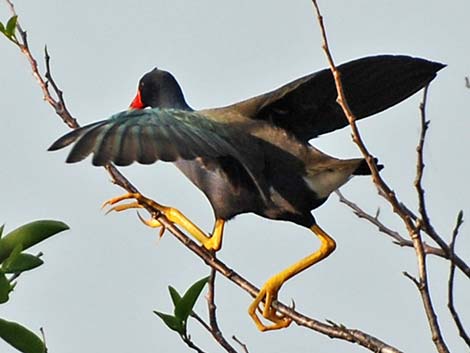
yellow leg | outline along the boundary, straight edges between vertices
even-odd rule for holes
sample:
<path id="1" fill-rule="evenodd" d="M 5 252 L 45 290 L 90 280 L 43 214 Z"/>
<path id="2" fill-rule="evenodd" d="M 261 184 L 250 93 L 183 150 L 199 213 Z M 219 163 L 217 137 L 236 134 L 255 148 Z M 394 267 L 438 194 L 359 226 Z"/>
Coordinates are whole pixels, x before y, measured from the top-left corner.
<path id="1" fill-rule="evenodd" d="M 272 277 L 265 283 L 247 311 L 254 321 L 257 328 L 261 331 L 274 330 L 284 328 L 290 325 L 291 319 L 279 314 L 272 306 L 273 301 L 277 299 L 277 295 L 282 285 L 289 279 L 323 259 L 333 252 L 336 246 L 335 241 L 316 224 L 310 228 L 318 237 L 321 243 L 320 247 L 317 251 L 301 260 L 283 271 Z M 263 317 L 273 323 L 268 326 L 264 325 L 257 314 L 258 309 L 261 312 Z M 259 305 L 264 301 L 263 309 Z"/>
<path id="2" fill-rule="evenodd" d="M 138 193 L 130 193 L 109 200 L 104 203 L 102 207 L 112 206 L 107 213 L 114 211 L 120 212 L 128 209 L 143 208 L 146 206 L 158 212 L 160 212 L 171 222 L 180 226 L 193 236 L 197 240 L 207 249 L 216 251 L 220 249 L 222 242 L 223 233 L 225 221 L 220 219 L 216 220 L 212 236 L 209 236 L 193 223 L 183 214 L 178 209 L 161 205 L 154 201 Z M 163 225 L 157 220 L 144 221 L 144 223 L 152 227 L 159 227 Z M 126 204 L 116 205 L 117 203 L 129 199 L 134 199 L 137 201 Z"/>

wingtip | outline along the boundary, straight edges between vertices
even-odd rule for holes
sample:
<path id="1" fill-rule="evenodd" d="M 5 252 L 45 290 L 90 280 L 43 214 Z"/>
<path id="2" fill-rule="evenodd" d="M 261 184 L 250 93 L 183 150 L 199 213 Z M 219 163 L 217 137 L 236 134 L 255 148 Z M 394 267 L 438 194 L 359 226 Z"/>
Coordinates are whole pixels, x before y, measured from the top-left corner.
<path id="1" fill-rule="evenodd" d="M 81 130 L 82 129 L 77 129 L 67 133 L 59 138 L 54 142 L 52 144 L 47 150 L 50 151 L 55 151 L 63 148 L 69 145 L 75 141 L 78 137 Z"/>
<path id="2" fill-rule="evenodd" d="M 445 68 L 446 66 L 447 68 L 447 64 L 442 63 L 438 62 L 432 62 L 433 66 L 434 66 L 434 70 L 436 73 Z"/>
<path id="3" fill-rule="evenodd" d="M 47 151 L 55 151 L 61 149 L 66 146 L 63 142 L 63 137 L 61 137 L 54 142 L 48 147 Z"/>

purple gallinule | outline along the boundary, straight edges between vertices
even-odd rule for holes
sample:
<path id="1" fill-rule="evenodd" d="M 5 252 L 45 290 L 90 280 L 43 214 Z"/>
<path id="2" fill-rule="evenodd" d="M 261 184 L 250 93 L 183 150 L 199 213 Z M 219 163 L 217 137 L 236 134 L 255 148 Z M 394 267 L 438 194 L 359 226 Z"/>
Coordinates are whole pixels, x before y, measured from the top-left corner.
<path id="1" fill-rule="evenodd" d="M 310 229 L 322 242 L 318 250 L 268 280 L 249 308 L 249 313 L 261 331 L 289 326 L 291 321 L 277 312 L 271 305 L 284 282 L 328 256 L 335 248 L 335 241 L 319 227 L 311 211 L 324 203 L 330 194 L 355 175 L 367 175 L 371 172 L 362 158 L 342 160 L 326 155 L 307 142 L 314 137 L 348 126 L 348 122 L 336 100 L 337 94 L 331 71 L 326 69 L 298 79 L 271 92 L 222 108 L 194 110 L 186 103 L 182 90 L 174 77 L 166 71 L 155 69 L 143 76 L 139 83 L 137 95 L 131 104 L 131 110 L 115 114 L 111 118 L 76 129 L 57 140 L 48 150 L 55 150 L 74 144 L 67 158 L 68 163 L 79 162 L 93 152 L 93 165 L 101 166 L 112 162 L 121 167 L 135 162 L 149 164 L 160 160 L 174 163 L 209 199 L 215 215 L 215 226 L 211 235 L 206 234 L 176 209 L 160 205 L 139 194 L 130 194 L 107 201 L 117 211 L 149 204 L 159 210 L 172 222 L 184 228 L 209 250 L 220 250 L 225 222 L 237 215 L 251 212 L 266 218 L 293 222 Z M 358 119 L 362 119 L 395 105 L 413 94 L 430 82 L 444 65 L 422 59 L 405 56 L 380 55 L 359 59 L 339 66 L 348 103 Z M 127 205 L 116 205 L 125 198 L 138 201 Z M 265 325 L 257 315 L 258 309 L 271 324 Z M 158 221 L 147 223 L 159 226 Z"/>

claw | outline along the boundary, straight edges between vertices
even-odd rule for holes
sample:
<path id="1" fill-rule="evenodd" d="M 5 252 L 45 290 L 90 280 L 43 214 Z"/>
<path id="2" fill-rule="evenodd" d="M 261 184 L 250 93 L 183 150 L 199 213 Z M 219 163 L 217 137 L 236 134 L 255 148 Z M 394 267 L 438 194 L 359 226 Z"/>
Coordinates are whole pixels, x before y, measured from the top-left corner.
<path id="1" fill-rule="evenodd" d="M 145 208 L 152 213 L 161 214 L 165 216 L 169 222 L 176 224 L 186 230 L 208 250 L 218 251 L 221 247 L 223 231 L 225 222 L 223 219 L 217 219 L 213 230 L 212 237 L 205 233 L 176 208 L 169 207 L 161 205 L 139 193 L 129 193 L 124 195 L 113 198 L 103 203 L 102 208 L 109 206 L 111 206 L 107 213 L 114 211 L 119 212 L 129 209 L 136 209 Z M 140 220 L 145 224 L 153 228 L 162 227 L 160 231 L 160 237 L 162 237 L 165 231 L 165 227 L 156 219 L 145 220 L 139 215 Z M 132 199 L 136 201 L 127 204 L 115 205 L 121 201 Z"/>
<path id="2" fill-rule="evenodd" d="M 142 208 L 144 207 L 137 202 L 133 202 L 131 203 L 113 206 L 105 212 L 106 215 L 114 211 L 117 212 L 125 211 L 125 210 L 138 208 Z M 109 205 L 113 205 L 111 204 L 107 204 L 108 200 L 102 207 L 103 208 Z"/>
<path id="3" fill-rule="evenodd" d="M 161 228 L 159 232 L 159 238 L 162 238 L 166 230 L 166 227 L 160 222 L 156 219 L 152 218 L 148 219 L 145 219 L 137 212 L 138 217 L 141 222 L 146 225 L 152 228 Z"/>
<path id="4" fill-rule="evenodd" d="M 152 228 L 156 228 L 163 227 L 163 226 L 158 220 L 153 218 L 147 219 L 145 219 L 137 212 L 138 217 L 141 222 L 146 225 Z"/>

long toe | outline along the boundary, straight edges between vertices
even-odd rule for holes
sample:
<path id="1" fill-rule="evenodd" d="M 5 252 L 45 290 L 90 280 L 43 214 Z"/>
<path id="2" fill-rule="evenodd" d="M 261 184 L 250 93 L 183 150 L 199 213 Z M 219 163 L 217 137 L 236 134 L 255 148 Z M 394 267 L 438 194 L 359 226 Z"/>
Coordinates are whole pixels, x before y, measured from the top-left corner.
<path id="1" fill-rule="evenodd" d="M 278 288 L 272 288 L 269 280 L 263 287 L 249 308 L 248 312 L 258 329 L 262 331 L 276 330 L 288 327 L 292 321 L 291 319 L 282 314 L 278 313 L 276 309 L 272 307 L 272 303 L 277 297 Z M 273 324 L 268 325 L 263 323 L 257 312 L 262 313 L 262 317 Z M 263 302 L 264 300 L 264 307 L 261 307 Z"/>

